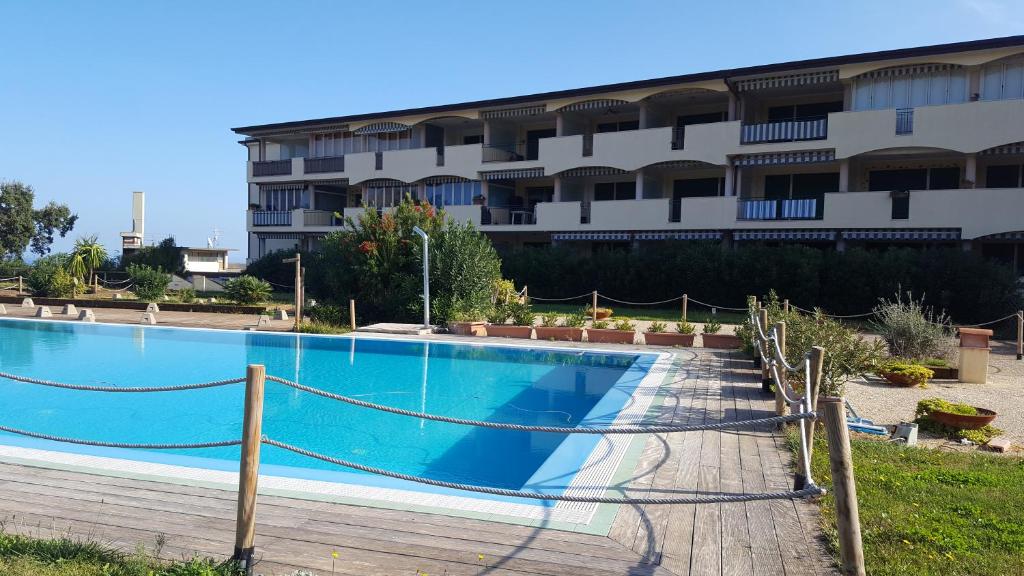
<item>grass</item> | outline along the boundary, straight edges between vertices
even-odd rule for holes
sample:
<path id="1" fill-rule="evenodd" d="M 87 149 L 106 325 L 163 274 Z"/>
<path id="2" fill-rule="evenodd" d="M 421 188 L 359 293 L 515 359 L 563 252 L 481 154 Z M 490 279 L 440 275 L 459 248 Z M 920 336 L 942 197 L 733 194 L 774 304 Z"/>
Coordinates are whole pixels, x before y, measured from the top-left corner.
<path id="1" fill-rule="evenodd" d="M 917 575 L 1024 575 L 1024 459 L 973 452 L 952 452 L 923 448 L 909 448 L 875 440 L 853 440 L 852 449 L 867 573 L 874 576 Z M 834 499 L 827 495 L 820 501 L 823 527 L 831 551 L 838 560 Z M 827 488 L 830 484 L 828 457 L 824 440 L 819 437 L 813 459 L 813 470 L 817 481 Z"/>
<path id="2" fill-rule="evenodd" d="M 210 559 L 194 558 L 180 562 L 166 563 L 160 562 L 140 550 L 134 554 L 126 554 L 95 542 L 64 537 L 49 539 L 35 539 L 0 531 L 0 576 L 239 576 L 243 573 L 232 563 L 218 563 Z"/>
<path id="3" fill-rule="evenodd" d="M 634 320 L 675 322 L 681 319 L 681 307 L 665 308 L 637 307 L 618 306 L 612 305 L 599 305 L 599 307 L 611 307 L 613 311 L 613 317 L 626 317 Z M 710 314 L 710 310 L 699 308 L 695 309 L 691 307 L 688 311 L 687 318 L 689 322 L 704 323 L 713 318 L 724 324 L 741 324 L 745 318 L 745 313 L 719 310 L 715 315 Z M 533 311 L 540 314 L 548 312 L 554 312 L 565 315 L 578 311 L 582 306 L 571 304 L 548 303 L 531 300 Z"/>

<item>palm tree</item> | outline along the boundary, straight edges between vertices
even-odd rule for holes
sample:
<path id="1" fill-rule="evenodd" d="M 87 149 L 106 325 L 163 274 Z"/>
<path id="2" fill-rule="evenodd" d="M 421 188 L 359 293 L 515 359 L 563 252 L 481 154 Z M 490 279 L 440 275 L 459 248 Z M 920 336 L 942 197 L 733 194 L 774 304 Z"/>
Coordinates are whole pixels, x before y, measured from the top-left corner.
<path id="1" fill-rule="evenodd" d="M 76 258 L 80 257 L 85 266 L 88 270 L 90 284 L 95 283 L 95 270 L 104 263 L 108 256 L 104 247 L 99 243 L 96 235 L 80 237 L 76 240 L 73 253 Z"/>
<path id="2" fill-rule="evenodd" d="M 81 254 L 75 252 L 66 264 L 66 271 L 72 278 L 73 287 L 72 288 L 72 297 L 77 297 L 78 287 L 79 283 L 84 277 L 86 273 L 86 263 Z"/>

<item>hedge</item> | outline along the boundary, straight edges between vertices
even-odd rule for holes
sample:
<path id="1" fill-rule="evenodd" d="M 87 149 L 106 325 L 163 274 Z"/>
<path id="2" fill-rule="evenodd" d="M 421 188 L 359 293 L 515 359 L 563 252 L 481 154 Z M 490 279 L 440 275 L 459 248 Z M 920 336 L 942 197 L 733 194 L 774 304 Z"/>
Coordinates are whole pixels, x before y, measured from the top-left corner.
<path id="1" fill-rule="evenodd" d="M 502 253 L 502 274 L 520 286 L 528 285 L 531 297 L 556 298 L 573 296 L 594 290 L 617 299 L 640 302 L 664 300 L 687 293 L 691 298 L 723 306 L 743 307 L 747 295 L 762 295 L 773 289 L 794 304 L 805 308 L 820 307 L 833 314 L 856 314 L 871 311 L 881 297 L 890 297 L 899 291 L 923 295 L 926 303 L 945 311 L 958 323 L 974 323 L 992 320 L 1019 310 L 1022 301 L 1013 271 L 1004 265 L 984 259 L 977 253 L 948 248 L 911 249 L 895 248 L 882 251 L 855 249 L 839 252 L 796 245 L 781 246 L 747 245 L 726 249 L 714 243 L 668 242 L 638 251 L 609 250 L 587 255 L 566 246 L 523 248 Z"/>

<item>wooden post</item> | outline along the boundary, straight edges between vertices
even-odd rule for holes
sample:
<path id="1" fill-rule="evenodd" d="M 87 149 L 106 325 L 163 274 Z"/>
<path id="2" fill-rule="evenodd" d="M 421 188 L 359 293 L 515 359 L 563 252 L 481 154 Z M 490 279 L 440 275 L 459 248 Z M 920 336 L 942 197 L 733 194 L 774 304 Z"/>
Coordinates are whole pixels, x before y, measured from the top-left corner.
<path id="1" fill-rule="evenodd" d="M 18 293 L 21 294 L 23 293 L 23 277 L 19 275 L 18 278 Z"/>
<path id="2" fill-rule="evenodd" d="M 1024 359 L 1024 310 L 1018 310 L 1017 315 L 1017 360 L 1021 360 Z"/>
<path id="3" fill-rule="evenodd" d="M 523 293 L 523 303 L 528 303 L 528 286 L 524 284 Z"/>
<path id="4" fill-rule="evenodd" d="M 833 494 L 836 504 L 837 524 L 841 561 L 841 571 L 844 575 L 865 576 L 865 569 L 855 481 L 849 435 L 845 414 L 845 403 L 843 397 L 821 397 L 819 401 L 827 435 Z"/>
<path id="5" fill-rule="evenodd" d="M 349 303 L 350 329 L 354 331 L 356 328 L 356 323 L 355 300 L 350 298 Z"/>
<path id="6" fill-rule="evenodd" d="M 810 365 L 810 388 L 804 392 L 808 400 L 807 405 L 810 411 L 816 411 L 822 375 L 824 355 L 824 348 L 815 345 L 811 350 L 809 359 Z M 806 450 L 806 459 L 810 462 L 813 455 L 813 447 L 815 426 L 816 420 L 805 420 L 803 443 L 800 447 L 799 459 L 797 464 L 798 470 L 795 476 L 794 489 L 800 490 L 806 487 L 806 479 L 803 474 L 801 464 L 803 457 L 803 451 Z"/>
<path id="7" fill-rule="evenodd" d="M 761 366 L 762 378 L 762 391 L 765 393 L 771 393 L 771 378 L 769 366 L 771 362 L 762 360 Z M 768 331 L 768 310 L 765 308 L 758 308 L 758 319 L 762 331 Z M 760 334 L 755 334 L 755 339 L 758 340 L 765 357 L 770 359 L 773 352 L 769 347 L 768 342 L 760 340 Z"/>
<path id="8" fill-rule="evenodd" d="M 788 314 L 789 312 L 790 307 L 789 300 L 784 298 L 783 303 L 783 312 Z"/>
<path id="9" fill-rule="evenodd" d="M 682 305 L 681 317 L 683 322 L 687 322 L 688 308 L 688 294 L 683 294 L 682 298 L 682 302 L 681 307 Z"/>
<path id="10" fill-rule="evenodd" d="M 592 321 L 595 322 L 597 321 L 597 313 L 598 293 L 595 289 L 592 293 Z"/>
<path id="11" fill-rule="evenodd" d="M 255 526 L 255 512 L 262 431 L 262 423 L 265 377 L 266 373 L 264 365 L 248 365 L 246 373 L 245 408 L 243 423 L 239 481 L 235 545 L 233 559 L 238 560 L 247 573 L 251 573 L 254 548 Z"/>
<path id="12" fill-rule="evenodd" d="M 776 382 L 775 399 L 775 407 L 776 415 L 783 416 L 786 412 L 786 404 L 782 389 L 788 377 L 788 374 L 780 359 L 779 364 L 778 373 L 782 381 Z M 780 321 L 775 324 L 776 339 L 783 358 L 784 360 L 786 353 L 786 339 L 785 341 L 786 330 L 785 321 Z M 771 354 L 776 353 L 772 349 Z"/>

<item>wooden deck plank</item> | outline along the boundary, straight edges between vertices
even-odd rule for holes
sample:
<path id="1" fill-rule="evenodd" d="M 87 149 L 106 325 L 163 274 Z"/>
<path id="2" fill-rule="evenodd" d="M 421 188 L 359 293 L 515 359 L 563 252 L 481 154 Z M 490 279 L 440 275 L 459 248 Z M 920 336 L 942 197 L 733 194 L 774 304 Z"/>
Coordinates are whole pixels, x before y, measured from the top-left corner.
<path id="1" fill-rule="evenodd" d="M 753 573 L 750 540 L 745 503 L 725 503 L 721 505 L 722 527 L 722 576 L 749 576 Z M 742 470 L 739 437 L 737 431 L 726 431 L 720 434 L 720 488 L 723 493 L 743 494 Z M 725 418 L 732 420 L 742 420 L 747 411 L 745 394 L 739 394 L 736 381 L 726 377 L 723 382 L 723 393 L 722 408 Z M 727 369 L 726 374 L 732 373 Z"/>

